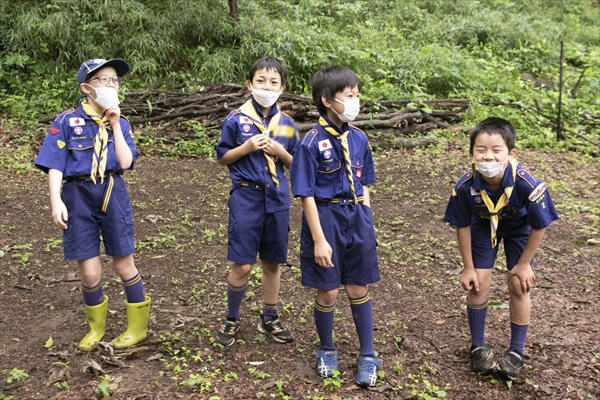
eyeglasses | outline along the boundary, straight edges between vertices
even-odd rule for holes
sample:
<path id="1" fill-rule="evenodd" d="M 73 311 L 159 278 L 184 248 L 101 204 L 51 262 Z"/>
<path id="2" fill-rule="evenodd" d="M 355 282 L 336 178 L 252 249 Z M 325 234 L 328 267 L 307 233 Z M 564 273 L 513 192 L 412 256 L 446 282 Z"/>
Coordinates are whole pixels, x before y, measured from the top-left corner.
<path id="1" fill-rule="evenodd" d="M 92 80 L 98 80 L 102 85 L 107 86 L 108 86 L 109 82 L 110 82 L 115 85 L 120 86 L 122 83 L 122 77 L 117 77 L 99 76 L 101 77 L 96 77 L 89 80 L 88 81 L 88 82 Z"/>

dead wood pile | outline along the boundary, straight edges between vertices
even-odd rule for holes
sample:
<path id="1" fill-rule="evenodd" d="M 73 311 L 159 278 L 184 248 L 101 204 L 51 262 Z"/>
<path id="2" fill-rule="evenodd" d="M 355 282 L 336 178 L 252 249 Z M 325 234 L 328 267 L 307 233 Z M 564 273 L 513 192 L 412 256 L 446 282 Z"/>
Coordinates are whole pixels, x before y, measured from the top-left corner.
<path id="1" fill-rule="evenodd" d="M 158 127 L 158 131 L 163 131 L 169 139 L 192 137 L 190 132 L 178 131 L 175 127 L 178 121 L 198 120 L 211 135 L 218 136 L 221 124 L 228 113 L 239 107 L 250 98 L 250 92 L 241 85 L 226 83 L 213 84 L 198 82 L 189 82 L 174 90 L 181 89 L 183 91 L 159 91 L 161 84 L 157 83 L 143 91 L 126 93 L 121 109 L 134 127 L 144 127 L 150 124 Z M 361 113 L 352 124 L 366 132 L 374 142 L 384 141 L 388 147 L 402 146 L 407 147 L 422 146 L 436 142 L 434 135 L 426 136 L 420 135 L 438 128 L 446 128 L 463 120 L 462 113 L 469 108 L 469 99 L 434 99 L 420 103 L 409 100 L 385 100 L 365 101 L 361 103 Z M 296 121 L 301 137 L 317 122 L 319 115 L 311 97 L 284 92 L 280 98 L 280 105 L 283 111 Z M 188 87 L 197 87 L 191 92 Z"/>

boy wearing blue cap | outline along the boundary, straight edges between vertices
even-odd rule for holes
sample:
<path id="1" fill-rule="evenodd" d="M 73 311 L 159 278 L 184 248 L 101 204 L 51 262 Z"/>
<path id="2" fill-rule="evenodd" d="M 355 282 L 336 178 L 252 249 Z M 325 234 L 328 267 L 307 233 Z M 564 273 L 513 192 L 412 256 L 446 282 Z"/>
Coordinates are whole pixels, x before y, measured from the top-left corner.
<path id="1" fill-rule="evenodd" d="M 511 123 L 501 118 L 491 117 L 480 122 L 470 133 L 470 152 L 473 162 L 472 169 L 460 178 L 454 188 L 443 220 L 456 228 L 459 248 L 464 266 L 459 282 L 467 292 L 467 315 L 471 338 L 470 360 L 472 371 L 479 373 L 489 373 L 497 369 L 507 379 L 514 380 L 518 375 L 523 364 L 524 345 L 529 326 L 531 310 L 530 291 L 535 278 L 532 268 L 534 255 L 543 238 L 546 228 L 559 217 L 545 184 L 532 176 L 517 163 L 515 146 L 516 134 Z M 493 269 L 498 252 L 500 240 L 504 242 L 507 270 L 507 284 L 510 298 L 511 338 L 510 345 L 499 364 L 495 363 L 491 347 L 484 341 L 484 334 Z"/>
<path id="2" fill-rule="evenodd" d="M 359 129 L 349 124 L 358 114 L 360 109 L 359 96 L 361 82 L 351 69 L 340 66 L 333 66 L 318 71 L 311 79 L 312 96 L 321 117 L 318 123 L 303 139 L 295 155 L 290 171 L 291 183 L 294 196 L 302 198 L 303 211 L 300 250 L 301 258 L 302 284 L 307 287 L 317 289 L 314 307 L 314 316 L 320 347 L 316 355 L 318 373 L 323 377 L 330 377 L 338 368 L 338 356 L 333 339 L 334 311 L 340 285 L 343 284 L 348 295 L 360 345 L 360 353 L 356 360 L 357 366 L 356 382 L 363 386 L 375 386 L 377 381 L 377 367 L 381 364 L 375 355 L 373 343 L 373 312 L 367 286 L 380 280 L 375 238 L 368 186 L 376 181 L 374 163 L 367 136 Z"/>
<path id="3" fill-rule="evenodd" d="M 248 278 L 258 253 L 262 269 L 263 307 L 258 326 L 260 332 L 270 335 L 277 343 L 288 343 L 294 340 L 291 332 L 284 327 L 278 315 L 278 300 L 280 285 L 280 264 L 287 261 L 290 197 L 284 166 L 289 168 L 298 140 L 298 134 L 296 126 L 292 119 L 283 114 L 276 103 L 287 82 L 287 69 L 278 60 L 270 57 L 263 57 L 255 62 L 250 69 L 246 84 L 252 95 L 251 99 L 228 115 L 223 123 L 220 139 L 216 147 L 218 163 L 228 167 L 232 183 L 229 202 L 228 247 L 227 259 L 233 263 L 227 279 L 227 313 L 216 336 L 221 344 L 228 346 L 233 344 L 240 325 L 240 306 L 248 286 Z"/>
<path id="4" fill-rule="evenodd" d="M 112 257 L 114 269 L 122 280 L 127 300 L 126 304 L 128 324 L 127 331 L 111 341 L 114 348 L 123 349 L 138 343 L 146 338 L 151 299 L 145 295 L 142 278 L 134 263 L 134 237 L 132 208 L 124 181 L 121 176 L 125 170 L 132 169 L 139 154 L 135 147 L 130 124 L 120 113 L 118 93 L 123 77 L 129 70 L 129 66 L 122 58 L 88 60 L 81 65 L 77 75 L 79 88 L 86 98 L 77 108 L 62 112 L 52 124 L 35 162 L 35 166 L 48 174 L 52 217 L 55 224 L 63 230 L 64 257 L 68 260 L 77 260 L 81 275 L 81 287 L 90 331 L 81 341 L 78 346 L 81 351 L 92 351 L 104 335 L 108 301 L 102 287 L 102 266 L 100 260 L 100 232 L 102 236 L 106 254 Z"/>

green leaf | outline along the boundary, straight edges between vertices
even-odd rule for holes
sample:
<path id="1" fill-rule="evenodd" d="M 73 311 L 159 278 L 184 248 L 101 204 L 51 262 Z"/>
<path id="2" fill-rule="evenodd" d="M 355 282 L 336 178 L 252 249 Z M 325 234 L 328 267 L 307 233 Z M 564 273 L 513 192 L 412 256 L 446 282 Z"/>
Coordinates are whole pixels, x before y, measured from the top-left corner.
<path id="1" fill-rule="evenodd" d="M 47 349 L 53 346 L 53 338 L 50 336 L 48 340 L 45 342 L 44 347 Z"/>
<path id="2" fill-rule="evenodd" d="M 509 307 L 509 305 L 500 301 L 489 301 L 488 303 L 488 307 L 491 308 L 504 309 L 508 309 Z"/>
<path id="3" fill-rule="evenodd" d="M 512 384 L 513 382 L 509 380 L 505 382 L 507 383 L 506 384 L 510 391 L 511 387 L 512 389 Z"/>

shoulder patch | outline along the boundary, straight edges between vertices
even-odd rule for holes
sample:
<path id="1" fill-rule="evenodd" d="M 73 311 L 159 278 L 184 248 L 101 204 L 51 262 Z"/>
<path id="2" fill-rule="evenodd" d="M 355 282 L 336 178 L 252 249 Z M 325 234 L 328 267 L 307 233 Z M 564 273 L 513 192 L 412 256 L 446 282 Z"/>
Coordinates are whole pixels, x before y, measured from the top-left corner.
<path id="1" fill-rule="evenodd" d="M 56 117 L 55 121 L 62 123 L 65 119 L 76 111 L 74 107 L 70 109 L 64 111 Z"/>
<path id="2" fill-rule="evenodd" d="M 535 201 L 541 197 L 547 189 L 547 185 L 543 182 L 539 184 L 538 184 L 531 193 L 528 198 L 531 202 Z"/>
<path id="3" fill-rule="evenodd" d="M 306 147 L 310 147 L 318 133 L 318 130 L 313 128 L 305 135 L 302 141 L 302 144 L 308 146 Z"/>
<path id="4" fill-rule="evenodd" d="M 456 182 L 455 189 L 459 189 L 460 187 L 474 177 L 472 171 L 470 171 L 466 173 Z"/>
<path id="5" fill-rule="evenodd" d="M 523 169 L 519 169 L 517 172 L 517 176 L 529 184 L 530 187 L 532 188 L 536 187 L 536 181 L 530 173 Z"/>

